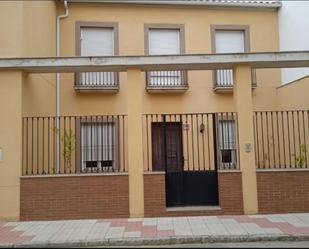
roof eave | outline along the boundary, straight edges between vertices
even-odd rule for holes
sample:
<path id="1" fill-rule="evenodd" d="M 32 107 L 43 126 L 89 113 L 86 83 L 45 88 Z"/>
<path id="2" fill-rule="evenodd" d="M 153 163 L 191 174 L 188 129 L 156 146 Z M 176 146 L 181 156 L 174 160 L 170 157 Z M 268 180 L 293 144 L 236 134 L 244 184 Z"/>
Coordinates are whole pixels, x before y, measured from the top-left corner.
<path id="1" fill-rule="evenodd" d="M 194 6 L 217 7 L 229 7 L 240 8 L 238 7 L 247 8 L 269 8 L 276 9 L 281 7 L 281 1 L 252 1 L 246 0 L 248 1 L 230 0 L 225 1 L 219 0 L 209 1 L 196 1 L 180 0 L 174 1 L 166 0 L 168 1 L 156 0 L 126 0 L 128 1 L 122 0 L 68 0 L 68 2 L 73 3 L 98 3 L 121 4 L 130 4 L 153 5 L 159 5 L 182 6 Z"/>

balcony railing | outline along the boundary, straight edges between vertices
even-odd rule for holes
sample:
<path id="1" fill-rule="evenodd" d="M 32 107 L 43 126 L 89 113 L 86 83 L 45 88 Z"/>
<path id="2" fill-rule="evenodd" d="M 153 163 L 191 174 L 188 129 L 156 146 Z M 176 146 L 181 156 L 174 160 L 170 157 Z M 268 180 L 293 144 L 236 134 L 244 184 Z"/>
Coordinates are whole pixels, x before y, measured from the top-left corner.
<path id="1" fill-rule="evenodd" d="M 149 71 L 151 72 L 146 72 L 146 89 L 149 90 L 188 90 L 187 73 L 186 71 Z"/>
<path id="2" fill-rule="evenodd" d="M 233 89 L 234 82 L 233 77 L 233 70 L 231 69 L 218 69 L 220 70 L 215 70 L 213 74 L 214 76 L 214 89 L 217 90 L 229 90 Z M 257 83 L 256 82 L 256 70 L 254 69 L 253 68 L 251 72 L 252 84 L 252 88 L 255 88 Z"/>
<path id="3" fill-rule="evenodd" d="M 119 76 L 117 72 L 84 72 L 80 73 L 76 73 L 75 76 L 75 83 L 74 88 L 77 90 L 101 90 L 114 91 L 118 91 L 119 87 Z"/>
<path id="4" fill-rule="evenodd" d="M 23 118 L 23 160 L 22 175 L 28 175 L 72 174 L 85 173 L 124 172 L 127 170 L 126 161 L 126 128 L 126 115 L 101 115 L 99 116 L 73 116 L 51 117 L 27 117 Z"/>

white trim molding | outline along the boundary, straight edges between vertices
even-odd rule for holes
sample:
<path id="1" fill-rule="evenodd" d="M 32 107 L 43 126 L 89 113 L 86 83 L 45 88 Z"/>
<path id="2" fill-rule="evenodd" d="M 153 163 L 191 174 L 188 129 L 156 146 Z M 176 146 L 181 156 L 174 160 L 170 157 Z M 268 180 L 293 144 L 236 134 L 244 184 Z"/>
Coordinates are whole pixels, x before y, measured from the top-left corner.
<path id="1" fill-rule="evenodd" d="M 240 8 L 238 7 L 251 8 L 271 8 L 276 9 L 281 7 L 281 0 L 67 0 L 71 3 L 97 3 L 120 4 L 130 4 L 153 5 L 161 5 L 196 6 L 203 7 L 201 6 L 210 7 L 233 7 Z"/>

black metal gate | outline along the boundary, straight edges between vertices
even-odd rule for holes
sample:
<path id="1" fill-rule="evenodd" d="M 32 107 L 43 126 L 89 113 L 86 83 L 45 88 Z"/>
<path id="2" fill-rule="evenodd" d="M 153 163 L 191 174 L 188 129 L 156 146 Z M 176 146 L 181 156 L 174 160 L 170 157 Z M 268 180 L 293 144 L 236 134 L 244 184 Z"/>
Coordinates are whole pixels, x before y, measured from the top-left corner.
<path id="1" fill-rule="evenodd" d="M 173 119 L 164 115 L 161 122 L 152 122 L 152 158 L 154 170 L 165 170 L 166 174 L 166 207 L 189 206 L 218 205 L 218 178 L 216 160 L 211 160 L 214 164 L 213 167 L 208 166 L 195 168 L 185 168 L 184 150 L 191 150 L 185 152 L 186 156 L 190 159 L 189 153 L 191 153 L 193 162 L 197 161 L 201 164 L 202 158 L 206 156 L 198 153 L 203 153 L 207 148 L 207 153 L 213 153 L 212 157 L 215 158 L 217 157 L 216 133 L 215 116 L 207 117 L 207 122 L 211 122 L 211 126 L 198 116 L 182 117 Z M 203 126 L 207 126 L 207 135 L 208 147 L 206 148 L 201 130 L 206 128 Z M 190 123 L 191 132 L 190 136 L 188 135 L 186 125 Z M 190 143 L 192 148 L 187 148 Z M 212 148 L 209 147 L 212 140 Z M 194 159 L 194 154 L 198 159 Z M 204 164 L 207 164 L 204 159 Z M 185 141 L 186 146 L 183 145 Z M 210 129 L 212 134 L 209 133 Z M 203 147 L 203 149 L 197 147 Z"/>

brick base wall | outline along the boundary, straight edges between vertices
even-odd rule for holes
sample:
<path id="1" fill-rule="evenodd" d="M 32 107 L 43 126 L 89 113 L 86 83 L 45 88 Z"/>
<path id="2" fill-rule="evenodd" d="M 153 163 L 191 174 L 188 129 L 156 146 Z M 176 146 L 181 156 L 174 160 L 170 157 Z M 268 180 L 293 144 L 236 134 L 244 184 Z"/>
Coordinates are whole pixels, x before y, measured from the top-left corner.
<path id="1" fill-rule="evenodd" d="M 271 172 L 257 172 L 258 205 L 259 211 L 261 213 L 281 213 L 304 212 L 309 212 L 309 171 L 273 171 Z"/>
<path id="2" fill-rule="evenodd" d="M 239 214 L 243 214 L 242 177 L 240 172 L 225 172 L 223 173 L 218 173 L 219 195 L 219 203 L 221 210 L 214 210 L 192 211 L 167 211 L 166 208 L 165 181 L 165 174 L 144 174 L 144 207 L 145 217 L 168 216 L 184 216 L 207 215 L 216 215 Z"/>
<path id="3" fill-rule="evenodd" d="M 85 219 L 110 218 L 129 217 L 129 191 L 128 175 L 99 175 L 95 176 L 79 176 L 43 177 L 21 178 L 20 220 L 47 220 L 70 219 Z"/>

